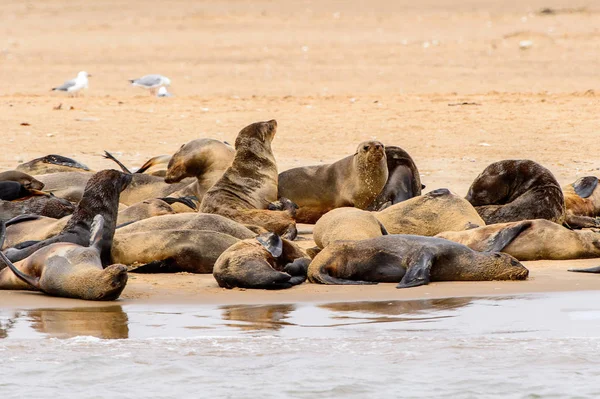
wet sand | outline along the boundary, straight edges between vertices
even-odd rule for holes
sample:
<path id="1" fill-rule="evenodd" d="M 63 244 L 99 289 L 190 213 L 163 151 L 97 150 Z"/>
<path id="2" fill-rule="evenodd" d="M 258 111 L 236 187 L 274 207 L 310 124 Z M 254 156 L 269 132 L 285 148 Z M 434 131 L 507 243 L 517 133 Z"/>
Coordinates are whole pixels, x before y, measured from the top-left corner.
<path id="1" fill-rule="evenodd" d="M 109 150 L 129 166 L 138 167 L 150 156 L 175 152 L 182 143 L 203 136 L 233 141 L 239 129 L 256 120 L 278 119 L 279 128 L 273 147 L 280 170 L 301 165 L 332 162 L 353 153 L 358 142 L 374 138 L 404 148 L 414 157 L 428 190 L 446 187 L 463 196 L 472 180 L 490 163 L 501 159 L 528 158 L 544 164 L 565 184 L 600 170 L 597 148 L 600 79 L 598 75 L 600 3 L 560 0 L 530 0 L 514 3 L 481 0 L 371 1 L 367 12 L 360 1 L 279 2 L 259 1 L 213 2 L 156 2 L 153 7 L 144 7 L 145 2 L 100 2 L 55 0 L 38 4 L 7 0 L 0 11 L 4 22 L 0 27 L 0 59 L 4 84 L 0 93 L 0 131 L 5 156 L 0 159 L 0 169 L 14 168 L 20 162 L 53 152 L 72 157 L 97 170 L 115 165 L 101 158 L 102 150 Z M 597 266 L 598 260 L 526 263 L 531 275 L 529 282 L 437 283 L 408 290 L 396 290 L 392 284 L 366 287 L 329 287 L 307 284 L 281 292 L 220 290 L 211 276 L 174 275 L 132 276 L 121 302 L 266 303 L 342 300 L 346 301 L 505 294 L 547 291 L 591 290 L 600 288 L 600 276 L 565 272 L 573 266 Z M 149 73 L 160 73 L 172 78 L 172 99 L 153 98 L 141 89 L 129 87 L 127 80 Z M 72 306 L 73 301 L 26 293 L 0 292 L 0 306 Z M 91 73 L 90 88 L 78 99 L 48 90 L 75 76 L 80 69 Z"/>

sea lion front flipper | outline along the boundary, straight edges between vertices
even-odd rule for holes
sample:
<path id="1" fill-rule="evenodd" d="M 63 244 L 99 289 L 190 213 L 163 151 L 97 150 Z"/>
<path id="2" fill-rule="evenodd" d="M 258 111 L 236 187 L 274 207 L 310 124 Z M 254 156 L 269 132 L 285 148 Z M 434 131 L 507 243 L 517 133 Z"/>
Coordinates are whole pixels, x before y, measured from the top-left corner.
<path id="1" fill-rule="evenodd" d="M 309 265 L 311 260 L 305 257 L 301 258 L 296 258 L 293 262 L 289 263 L 283 268 L 283 272 L 287 273 L 293 277 L 298 276 L 302 276 L 306 278 Z"/>
<path id="2" fill-rule="evenodd" d="M 524 221 L 517 224 L 499 231 L 493 235 L 488 239 L 488 246 L 481 252 L 501 252 L 505 248 L 516 238 L 524 231 L 532 226 L 532 221 Z"/>
<path id="3" fill-rule="evenodd" d="M 416 262 L 410 265 L 404 276 L 396 288 L 409 288 L 428 284 L 430 281 L 430 273 L 433 262 L 433 254 L 425 252 L 420 255 Z"/>
<path id="4" fill-rule="evenodd" d="M 576 194 L 582 198 L 588 198 L 594 191 L 598 184 L 598 178 L 594 176 L 585 176 L 575 181 L 572 185 Z"/>
<path id="5" fill-rule="evenodd" d="M 181 271 L 174 259 L 170 258 L 166 258 L 168 259 L 154 261 L 137 267 L 128 271 L 128 272 L 133 273 L 149 273 L 147 274 L 156 273 L 176 273 Z"/>
<path id="6" fill-rule="evenodd" d="M 40 242 L 41 241 L 32 240 L 28 240 L 30 241 L 25 241 L 17 244 L 12 247 L 12 248 L 20 250 L 36 244 Z"/>
<path id="7" fill-rule="evenodd" d="M 132 174 L 130 170 L 109 152 L 105 150 L 104 153 L 103 157 L 111 160 L 118 164 L 122 171 L 128 174 Z"/>
<path id="8" fill-rule="evenodd" d="M 0 253 L 0 261 L 10 268 L 11 271 L 20 279 L 26 283 L 38 290 L 41 290 L 39 283 L 39 278 L 35 278 L 25 274 L 18 269 L 6 256 L 1 250 Z M 4 244 L 6 233 L 6 226 L 4 222 L 0 221 L 0 249 Z"/>
<path id="9" fill-rule="evenodd" d="M 197 206 L 196 202 L 199 199 L 195 196 L 185 196 L 183 197 L 168 197 L 158 198 L 158 199 L 163 201 L 170 205 L 174 204 L 175 203 L 180 203 L 186 206 L 195 211 L 199 210 L 198 209 L 198 204 Z"/>
<path id="10" fill-rule="evenodd" d="M 26 221 L 37 220 L 41 218 L 41 216 L 36 214 L 23 214 L 15 217 L 5 222 L 6 227 Z"/>
<path id="11" fill-rule="evenodd" d="M 595 266 L 597 267 L 593 267 L 584 269 L 568 269 L 568 271 L 573 272 L 592 273 L 600 273 L 600 266 Z"/>
<path id="12" fill-rule="evenodd" d="M 259 235 L 256 239 L 273 257 L 278 258 L 283 252 L 283 242 L 277 234 L 273 233 L 267 233 Z"/>

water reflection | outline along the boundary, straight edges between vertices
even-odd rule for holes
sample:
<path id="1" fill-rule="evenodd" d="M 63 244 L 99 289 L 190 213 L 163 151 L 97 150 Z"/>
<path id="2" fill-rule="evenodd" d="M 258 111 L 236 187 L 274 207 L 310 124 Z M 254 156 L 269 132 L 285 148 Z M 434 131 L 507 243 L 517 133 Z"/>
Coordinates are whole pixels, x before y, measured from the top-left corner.
<path id="1" fill-rule="evenodd" d="M 349 302 L 335 303 L 320 305 L 320 307 L 335 312 L 350 312 L 369 313 L 381 315 L 393 316 L 408 315 L 434 311 L 448 310 L 460 308 L 469 305 L 475 298 L 464 297 L 462 298 L 448 298 L 425 300 L 397 301 L 375 302 Z"/>
<path id="2" fill-rule="evenodd" d="M 225 306 L 221 307 L 222 311 L 222 319 L 228 321 L 241 322 L 239 323 L 226 323 L 227 326 L 239 328 L 245 331 L 264 330 L 278 330 L 287 325 L 291 325 L 291 323 L 285 321 L 289 316 L 290 312 L 294 311 L 296 306 L 289 304 L 282 304 L 280 305 L 268 305 L 252 306 L 248 305 L 230 306 Z"/>

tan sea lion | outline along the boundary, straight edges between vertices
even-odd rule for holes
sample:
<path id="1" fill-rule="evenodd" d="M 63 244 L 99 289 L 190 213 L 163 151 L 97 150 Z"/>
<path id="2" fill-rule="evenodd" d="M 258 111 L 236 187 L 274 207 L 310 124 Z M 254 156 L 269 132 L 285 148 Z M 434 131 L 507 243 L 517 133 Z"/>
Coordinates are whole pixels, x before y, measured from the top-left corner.
<path id="1" fill-rule="evenodd" d="M 10 170 L 8 171 L 0 172 L 0 182 L 7 181 L 17 182 L 22 185 L 25 189 L 32 190 L 41 190 L 44 188 L 44 184 L 32 176 L 21 171 L 15 170 Z"/>
<path id="2" fill-rule="evenodd" d="M 36 196 L 38 195 L 11 201 L 0 201 L 0 220 L 6 221 L 24 214 L 32 214 L 54 218 L 60 218 L 72 214 L 76 206 L 67 200 L 53 196 Z"/>
<path id="3" fill-rule="evenodd" d="M 279 197 L 287 198 L 299 206 L 296 214 L 296 221 L 300 223 L 314 223 L 323 215 L 333 209 L 341 207 L 353 207 L 365 209 L 375 200 L 387 182 L 388 176 L 388 170 L 384 145 L 378 141 L 366 141 L 359 144 L 355 154 L 342 159 L 332 164 L 319 165 L 295 168 L 282 172 L 279 176 L 278 193 Z"/>
<path id="4" fill-rule="evenodd" d="M 360 241 L 338 241 L 330 244 L 313 259 L 308 269 L 308 278 L 310 282 L 326 284 L 370 284 L 378 282 L 399 282 L 397 288 L 408 288 L 427 284 L 431 281 L 479 281 L 502 280 L 525 280 L 528 275 L 528 270 L 509 254 L 494 252 L 477 252 L 463 245 L 439 238 L 408 235 L 389 235 Z"/>
<path id="5" fill-rule="evenodd" d="M 327 246 L 332 242 L 340 240 L 361 240 L 389 234 L 383 225 L 375 216 L 372 212 L 362 210 L 356 208 L 344 207 L 332 210 L 321 217 L 317 222 L 313 230 L 313 238 L 316 244 L 319 248 L 323 248 Z"/>
<path id="6" fill-rule="evenodd" d="M 16 170 L 27 173 L 31 175 L 39 175 L 44 174 L 65 172 L 82 171 L 86 171 L 90 172 L 90 169 L 86 166 L 70 158 L 54 154 L 53 154 L 35 159 L 17 166 Z"/>
<path id="7" fill-rule="evenodd" d="M 566 224 L 570 227 L 575 228 L 600 227 L 600 219 L 597 217 L 600 216 L 600 189 L 598 189 L 598 178 L 595 176 L 586 176 L 580 178 L 573 183 L 562 187 L 565 200 L 566 214 Z"/>
<path id="8" fill-rule="evenodd" d="M 240 240 L 230 235 L 214 231 L 176 229 L 178 230 L 155 230 L 126 234 L 115 234 L 112 250 L 113 261 L 127 265 L 142 265 L 134 268 L 130 272 L 145 273 L 173 273 L 178 272 L 201 273 L 212 273 L 214 264 L 218 258 L 225 250 Z"/>
<path id="9" fill-rule="evenodd" d="M 94 174 L 87 184 L 82 199 L 77 206 L 71 218 L 60 233 L 55 236 L 20 249 L 10 248 L 6 250 L 6 256 L 14 262 L 24 259 L 43 247 L 56 242 L 68 242 L 80 245 L 86 245 L 90 239 L 90 227 L 95 215 L 101 215 L 103 219 L 103 236 L 100 243 L 102 264 L 106 266 L 111 264 L 110 252 L 112 243 L 112 239 L 116 225 L 120 193 L 127 187 L 131 180 L 131 175 L 114 170 L 104 170 Z"/>
<path id="10" fill-rule="evenodd" d="M 160 155 L 151 158 L 142 165 L 135 173 L 143 173 L 152 175 L 156 176 L 165 177 L 167 172 L 167 167 L 172 157 L 171 155 Z"/>
<path id="11" fill-rule="evenodd" d="M 422 189 L 426 187 L 421 184 L 420 175 L 416 165 L 408 153 L 399 147 L 393 146 L 386 146 L 385 149 L 388 172 L 388 178 L 385 185 L 377 197 L 366 209 L 374 211 L 385 209 L 387 207 L 414 197 L 421 195 Z"/>
<path id="12" fill-rule="evenodd" d="M 373 214 L 384 226 L 390 234 L 410 234 L 426 236 L 433 236 L 444 231 L 458 231 L 486 225 L 470 203 L 464 199 L 453 194 L 448 189 L 437 189 L 423 195 L 396 204 Z"/>
<path id="13" fill-rule="evenodd" d="M 103 219 L 101 215 L 95 215 L 89 234 L 90 240 L 85 246 L 66 242 L 60 242 L 45 246 L 23 261 L 15 265 L 0 251 L 0 263 L 4 267 L 0 272 L 0 289 L 11 290 L 37 290 L 53 296 L 91 300 L 116 300 L 124 289 L 127 281 L 127 269 L 124 265 L 114 264 L 103 269 L 100 257 L 103 244 Z M 0 231 L 1 237 L 4 237 L 5 225 L 1 222 Z"/>
<path id="14" fill-rule="evenodd" d="M 292 242 L 281 238 L 273 233 L 260 234 L 255 238 L 241 241 L 233 245 L 221 254 L 214 265 L 213 274 L 220 287 L 231 289 L 235 287 L 261 289 L 284 289 L 300 284 L 306 280 L 306 274 L 310 259 L 301 249 Z"/>
<path id="15" fill-rule="evenodd" d="M 600 233 L 590 230 L 583 230 L 575 231 L 545 219 L 523 221 L 489 225 L 465 231 L 447 232 L 440 233 L 436 237 L 444 238 L 467 246 L 476 251 L 497 251 L 507 253 L 521 261 L 538 260 L 562 260 L 600 257 Z"/>
<path id="16" fill-rule="evenodd" d="M 475 207 L 482 218 L 487 224 L 536 219 L 546 219 L 561 224 L 565 221 L 565 202 L 562 191 L 556 179 L 550 171 L 536 162 L 529 160 L 504 160 L 490 164 L 475 180 L 469 189 L 466 199 Z"/>
<path id="17" fill-rule="evenodd" d="M 205 194 L 200 207 L 201 212 L 219 214 L 244 224 L 256 225 L 261 226 L 286 238 L 293 239 L 297 233 L 295 222 L 293 218 L 295 210 L 287 207 L 283 210 L 267 210 L 270 204 L 277 200 L 277 184 L 278 178 L 276 162 L 271 149 L 271 144 L 277 129 L 277 123 L 274 119 L 267 122 L 259 122 L 251 124 L 240 131 L 235 142 L 236 153 L 232 164 L 223 175 Z"/>

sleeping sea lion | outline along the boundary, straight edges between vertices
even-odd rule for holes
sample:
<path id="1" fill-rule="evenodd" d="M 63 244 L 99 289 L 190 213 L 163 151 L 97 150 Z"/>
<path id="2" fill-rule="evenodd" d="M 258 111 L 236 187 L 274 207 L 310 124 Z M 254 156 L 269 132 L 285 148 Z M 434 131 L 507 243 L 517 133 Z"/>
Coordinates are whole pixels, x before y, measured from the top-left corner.
<path id="1" fill-rule="evenodd" d="M 306 280 L 307 270 L 310 260 L 304 252 L 292 242 L 281 238 L 273 233 L 260 234 L 255 238 L 241 241 L 233 245 L 221 254 L 214 265 L 213 274 L 220 287 L 232 289 L 233 287 L 263 289 L 284 289 L 300 284 Z"/>
<path id="2" fill-rule="evenodd" d="M 310 282 L 326 284 L 370 284 L 378 282 L 399 282 L 397 288 L 408 288 L 427 284 L 431 281 L 479 281 L 502 280 L 525 280 L 528 275 L 528 270 L 514 258 L 508 254 L 495 252 L 477 252 L 463 245 L 439 238 L 408 235 L 389 235 L 360 241 L 338 241 L 330 244 L 313 259 L 308 269 L 308 278 Z"/>
<path id="3" fill-rule="evenodd" d="M 9 181 L 16 182 L 23 186 L 26 190 L 41 190 L 44 188 L 44 184 L 40 181 L 30 175 L 18 170 L 8 170 L 10 171 L 0 172 L 0 182 Z"/>
<path id="4" fill-rule="evenodd" d="M 37 195 L 12 201 L 0 201 L 0 220 L 6 221 L 24 214 L 33 214 L 57 219 L 72 214 L 75 209 L 75 205 L 65 199 L 55 197 L 54 195 L 46 196 Z"/>
<path id="5" fill-rule="evenodd" d="M 90 169 L 86 166 L 70 158 L 55 154 L 51 154 L 43 157 L 37 158 L 25 163 L 23 163 L 17 166 L 16 170 L 32 175 L 37 175 L 55 173 L 79 171 L 86 171 L 90 172 Z"/>
<path id="6" fill-rule="evenodd" d="M 566 214 L 566 224 L 570 227 L 575 228 L 600 227 L 600 219 L 597 217 L 600 216 L 600 189 L 598 189 L 598 178 L 594 176 L 586 176 L 580 178 L 573 183 L 562 187 L 565 200 Z"/>
<path id="7" fill-rule="evenodd" d="M 390 234 L 410 234 L 426 236 L 432 236 L 445 231 L 459 231 L 486 225 L 470 203 L 464 199 L 453 194 L 448 189 L 437 189 L 423 195 L 396 204 L 373 214 L 383 225 Z"/>
<path id="8" fill-rule="evenodd" d="M 278 199 L 277 194 L 277 184 L 278 178 L 276 162 L 271 149 L 271 144 L 277 129 L 277 123 L 274 119 L 270 121 L 253 123 L 240 131 L 235 142 L 236 153 L 232 164 L 223 175 L 206 193 L 202 200 L 200 208 L 201 212 L 219 214 L 244 224 L 257 225 L 286 238 L 293 239 L 297 233 L 295 222 L 293 218 L 295 209 L 288 209 L 276 211 L 267 210 L 270 204 Z"/>
<path id="9" fill-rule="evenodd" d="M 490 164 L 475 180 L 469 189 L 466 199 L 475 207 L 482 218 L 487 224 L 536 219 L 546 219 L 561 224 L 565 221 L 565 203 L 562 191 L 556 179 L 548 169 L 531 160 L 505 160 Z"/>
<path id="10" fill-rule="evenodd" d="M 313 238 L 316 244 L 319 248 L 323 248 L 327 246 L 332 242 L 340 240 L 361 240 L 389 234 L 383 225 L 375 216 L 372 212 L 362 210 L 356 208 L 344 207 L 332 210 L 321 217 L 317 222 L 313 230 Z"/>
<path id="11" fill-rule="evenodd" d="M 296 213 L 296 221 L 300 223 L 314 223 L 323 215 L 333 209 L 343 207 L 355 207 L 363 210 L 374 201 L 386 184 L 388 177 L 388 170 L 384 145 L 378 141 L 366 141 L 359 144 L 355 154 L 342 159 L 332 164 L 319 165 L 295 168 L 282 172 L 279 176 L 278 193 L 279 197 L 287 198 L 298 205 L 299 209 Z"/>
<path id="12" fill-rule="evenodd" d="M 373 211 L 385 209 L 387 207 L 414 197 L 421 195 L 422 189 L 426 187 L 421 184 L 420 175 L 416 165 L 408 153 L 399 147 L 393 146 L 386 146 L 385 149 L 388 171 L 388 178 L 385 185 L 377 197 L 366 209 Z"/>
<path id="13" fill-rule="evenodd" d="M 0 251 L 0 262 L 4 268 L 0 271 L 0 289 L 17 290 L 37 290 L 53 296 L 91 300 L 116 300 L 124 289 L 127 281 L 127 270 L 124 265 L 114 264 L 103 269 L 100 257 L 103 244 L 103 219 L 101 215 L 96 215 L 88 235 L 90 239 L 84 246 L 66 242 L 60 242 L 49 245 L 41 249 L 25 260 L 15 265 Z M 0 235 L 4 237 L 4 223 L 0 227 Z"/>

